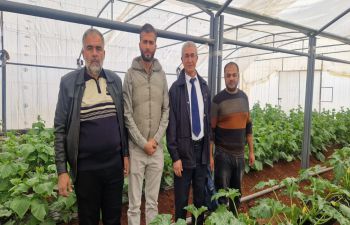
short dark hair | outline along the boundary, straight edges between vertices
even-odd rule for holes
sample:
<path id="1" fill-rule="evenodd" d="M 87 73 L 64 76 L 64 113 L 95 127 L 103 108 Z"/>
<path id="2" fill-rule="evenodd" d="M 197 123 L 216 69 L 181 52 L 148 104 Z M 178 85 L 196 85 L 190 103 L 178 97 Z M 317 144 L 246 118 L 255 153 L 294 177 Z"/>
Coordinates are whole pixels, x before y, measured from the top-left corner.
<path id="1" fill-rule="evenodd" d="M 157 32 L 154 27 L 150 24 L 148 23 L 146 23 L 141 27 L 140 32 L 140 41 L 141 39 L 141 34 L 142 32 L 149 33 L 154 33 L 155 35 L 155 39 L 157 39 Z"/>
<path id="2" fill-rule="evenodd" d="M 239 67 L 237 63 L 233 62 L 230 62 L 226 64 L 224 68 L 224 74 L 226 69 L 228 66 L 236 66 L 237 70 L 238 73 L 239 71 Z"/>
<path id="3" fill-rule="evenodd" d="M 93 34 L 91 33 L 97 34 L 101 38 L 103 46 L 104 46 L 104 38 L 101 32 L 98 30 L 94 28 L 89 28 L 89 29 L 85 31 L 82 38 L 82 43 L 84 47 L 84 43 L 88 35 Z"/>

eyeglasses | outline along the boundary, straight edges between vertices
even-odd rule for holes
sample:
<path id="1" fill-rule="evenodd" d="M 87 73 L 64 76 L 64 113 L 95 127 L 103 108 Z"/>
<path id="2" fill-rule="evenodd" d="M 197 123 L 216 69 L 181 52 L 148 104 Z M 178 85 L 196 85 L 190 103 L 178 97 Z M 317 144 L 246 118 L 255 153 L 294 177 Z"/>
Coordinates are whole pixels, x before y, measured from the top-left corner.
<path id="1" fill-rule="evenodd" d="M 192 59 L 197 57 L 197 54 L 193 53 L 189 54 L 186 54 L 182 57 L 185 59 Z"/>

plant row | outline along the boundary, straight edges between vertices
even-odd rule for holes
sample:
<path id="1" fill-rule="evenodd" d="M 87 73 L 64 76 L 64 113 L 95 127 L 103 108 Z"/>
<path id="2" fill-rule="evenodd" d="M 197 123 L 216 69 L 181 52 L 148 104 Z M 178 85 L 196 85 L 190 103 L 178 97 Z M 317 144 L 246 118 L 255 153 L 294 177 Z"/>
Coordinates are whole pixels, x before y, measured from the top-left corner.
<path id="1" fill-rule="evenodd" d="M 226 205 L 219 205 L 217 209 L 209 214 L 206 207 L 202 207 L 198 209 L 192 205 L 185 207 L 196 219 L 203 213 L 207 214 L 205 221 L 205 225 L 250 225 L 265 224 L 269 225 L 276 224 L 295 225 L 318 224 L 335 224 L 346 225 L 350 224 L 350 147 L 345 147 L 334 152 L 327 163 L 334 168 L 334 175 L 335 179 L 331 181 L 324 179 L 318 175 L 314 177 L 310 175 L 320 172 L 321 168 L 318 166 L 305 170 L 301 171 L 297 178 L 290 177 L 284 179 L 280 182 L 275 180 L 270 180 L 266 182 L 260 182 L 254 187 L 257 189 L 262 189 L 266 187 L 272 187 L 276 185 L 284 185 L 285 189 L 279 195 L 274 191 L 274 197 L 260 199 L 254 207 L 250 208 L 247 213 L 239 213 L 235 215 L 230 211 Z M 239 196 L 238 190 L 231 189 L 221 190 L 211 198 L 214 200 L 223 197 L 229 198 L 233 201 L 235 197 Z M 168 214 L 158 215 L 150 225 L 169 225 L 173 223 L 171 215 Z M 186 225 L 185 220 L 179 219 L 174 225 Z M 309 184 L 302 187 L 300 182 L 306 182 Z M 287 200 L 281 201 L 281 196 L 285 196 Z"/>
<path id="2" fill-rule="evenodd" d="M 44 122 L 39 119 L 26 134 L 18 135 L 9 132 L 0 144 L 0 224 L 54 224 L 60 221 L 69 222 L 76 214 L 76 200 L 73 192 L 68 199 L 57 195 L 57 177 L 54 159 L 54 137 L 52 129 L 45 129 Z M 288 114 L 277 108 L 267 105 L 264 109 L 255 104 L 251 112 L 253 126 L 256 162 L 252 169 L 261 170 L 264 164 L 271 165 L 280 159 L 291 161 L 300 155 L 301 144 L 303 129 L 303 112 L 299 109 L 290 111 Z M 350 140 L 350 110 L 342 110 L 338 112 L 330 111 L 319 113 L 313 112 L 312 131 L 312 152 L 319 160 L 324 160 L 323 152 L 327 145 L 338 143 L 344 145 Z M 164 149 L 164 167 L 161 187 L 173 186 L 173 179 L 172 161 L 166 147 L 165 137 L 162 142 Z M 127 195 L 128 183 L 126 178 L 124 182 L 123 201 L 127 202 Z M 247 173 L 251 168 L 247 166 Z"/>
<path id="3" fill-rule="evenodd" d="M 252 168 L 256 170 L 262 170 L 264 165 L 273 166 L 273 163 L 281 160 L 292 161 L 300 157 L 302 146 L 304 123 L 304 114 L 301 108 L 291 110 L 287 113 L 278 108 L 267 104 L 263 109 L 259 104 L 255 104 L 251 111 L 251 116 L 253 123 L 254 147 L 256 162 Z M 311 139 L 311 152 L 318 160 L 323 161 L 325 160 L 324 152 L 327 151 L 327 146 L 338 144 L 344 146 L 350 142 L 350 109 L 343 109 L 339 111 L 324 111 L 320 113 L 316 112 L 312 112 Z M 246 172 L 252 169 L 246 164 Z M 245 158 L 248 159 L 247 153 Z M 248 153 L 248 149 L 244 152 Z"/>

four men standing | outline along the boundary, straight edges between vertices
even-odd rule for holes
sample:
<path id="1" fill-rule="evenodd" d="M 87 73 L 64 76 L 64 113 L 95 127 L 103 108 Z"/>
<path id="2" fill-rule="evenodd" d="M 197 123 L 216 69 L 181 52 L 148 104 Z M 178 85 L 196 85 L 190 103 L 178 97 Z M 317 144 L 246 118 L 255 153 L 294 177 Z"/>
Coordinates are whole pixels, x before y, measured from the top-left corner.
<path id="1" fill-rule="evenodd" d="M 59 175 L 58 184 L 60 195 L 67 196 L 72 190 L 67 167 L 68 162 L 77 197 L 80 224 L 98 224 L 101 209 L 103 225 L 120 224 L 123 177 L 129 173 L 129 152 L 130 158 L 128 225 L 140 225 L 140 211 L 143 183 L 145 179 L 146 215 L 146 224 L 150 223 L 158 213 L 158 195 L 164 162 L 161 140 L 166 131 L 168 150 L 173 161 L 175 206 L 175 220 L 186 217 L 185 207 L 188 203 L 189 191 L 192 184 L 194 206 L 200 207 L 205 204 L 204 188 L 206 183 L 207 171 L 208 166 L 214 168 L 213 151 L 213 143 L 216 147 L 215 158 L 215 180 L 216 188 L 236 188 L 240 190 L 244 166 L 244 147 L 247 139 L 249 147 L 249 164 L 254 164 L 254 156 L 252 136 L 252 124 L 250 119 L 248 99 L 244 92 L 238 89 L 239 75 L 238 65 L 230 62 L 224 68 L 226 88 L 214 97 L 212 106 L 208 85 L 195 69 L 198 57 L 196 44 L 188 40 L 183 46 L 181 59 L 184 67 L 177 79 L 170 88 L 169 95 L 166 77 L 158 60 L 154 58 L 156 47 L 157 31 L 149 24 L 145 24 L 141 29 L 139 46 L 141 55 L 133 60 L 131 67 L 126 74 L 122 89 L 120 78 L 111 71 L 102 69 L 105 54 L 104 47 L 104 39 L 101 33 L 95 29 L 89 29 L 84 33 L 82 53 L 86 62 L 86 67 L 68 74 L 62 77 L 55 117 L 55 146 L 57 171 Z M 203 216 L 198 218 L 197 224 L 203 224 Z"/>

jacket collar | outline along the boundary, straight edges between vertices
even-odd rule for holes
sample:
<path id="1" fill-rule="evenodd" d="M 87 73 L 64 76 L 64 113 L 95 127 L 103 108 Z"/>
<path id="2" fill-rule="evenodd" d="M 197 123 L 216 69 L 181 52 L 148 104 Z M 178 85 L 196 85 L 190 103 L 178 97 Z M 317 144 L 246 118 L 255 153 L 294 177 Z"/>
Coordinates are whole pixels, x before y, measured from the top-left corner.
<path id="1" fill-rule="evenodd" d="M 185 71 L 186 70 L 182 69 L 178 78 L 178 86 L 183 85 L 185 85 L 186 84 Z M 206 81 L 200 76 L 198 72 L 197 73 L 197 77 L 201 85 L 203 84 L 206 85 Z"/>
<path id="2" fill-rule="evenodd" d="M 139 56 L 135 58 L 134 57 L 131 67 L 135 70 L 143 71 L 144 69 L 144 68 L 141 61 L 142 60 L 141 56 Z M 152 63 L 153 63 L 152 67 L 152 71 L 154 72 L 158 72 L 162 70 L 162 67 L 158 60 L 155 58 L 154 58 Z"/>
<path id="3" fill-rule="evenodd" d="M 81 68 L 78 72 L 78 76 L 76 82 L 77 85 L 83 85 L 81 84 L 85 83 L 85 72 L 86 68 L 84 67 L 85 68 Z M 114 79 L 110 76 L 112 75 L 105 70 L 103 68 L 101 72 L 102 73 L 101 76 L 106 78 L 107 82 L 110 83 L 114 82 Z"/>

